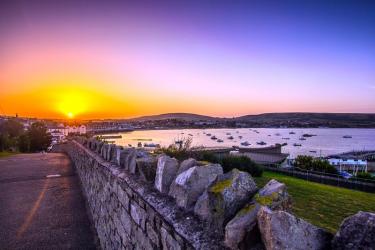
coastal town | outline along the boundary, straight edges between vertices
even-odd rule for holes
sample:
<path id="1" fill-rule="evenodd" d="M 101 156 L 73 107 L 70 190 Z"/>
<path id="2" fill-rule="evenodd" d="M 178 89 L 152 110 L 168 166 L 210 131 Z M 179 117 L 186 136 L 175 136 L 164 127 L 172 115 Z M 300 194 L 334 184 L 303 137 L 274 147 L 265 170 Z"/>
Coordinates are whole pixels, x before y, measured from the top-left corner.
<path id="1" fill-rule="evenodd" d="M 121 139 L 124 134 L 120 135 L 115 135 L 119 133 L 128 133 L 134 131 L 176 129 L 196 129 L 200 130 L 213 141 L 217 141 L 217 145 L 204 146 L 204 150 L 218 154 L 224 154 L 245 155 L 256 163 L 264 166 L 288 169 L 293 168 L 296 155 L 293 157 L 283 149 L 288 143 L 290 136 L 296 133 L 291 129 L 287 135 L 288 137 L 282 137 L 279 132 L 273 136 L 279 138 L 279 142 L 270 145 L 263 141 L 259 141 L 250 143 L 247 141 L 241 141 L 243 135 L 237 135 L 238 139 L 241 143 L 236 145 L 226 146 L 220 145 L 225 141 L 212 135 L 203 131 L 210 129 L 222 129 L 247 128 L 247 124 L 238 122 L 224 122 L 200 119 L 200 120 L 177 117 L 165 119 L 155 119 L 151 118 L 122 121 L 111 120 L 107 121 L 87 121 L 83 122 L 68 120 L 63 121 L 55 120 L 46 120 L 22 118 L 17 117 L 0 117 L 0 125 L 10 119 L 16 120 L 23 125 L 24 130 L 27 130 L 33 122 L 41 121 L 46 124 L 47 131 L 51 136 L 51 144 L 48 148 L 50 151 L 54 145 L 66 141 L 67 137 L 75 135 L 94 136 L 98 136 L 110 143 L 114 143 L 114 139 Z M 324 159 L 337 170 L 337 174 L 342 178 L 348 179 L 353 178 L 359 173 L 369 173 L 375 175 L 375 150 L 358 150 L 322 156 L 316 154 L 315 158 Z M 140 139 L 131 146 L 144 148 L 150 150 L 154 150 L 161 147 L 160 143 L 152 142 L 152 139 Z M 230 142 L 236 141 L 231 132 L 226 132 L 226 140 Z M 303 134 L 298 140 L 302 142 L 309 138 L 317 135 Z M 255 128 L 249 128 L 248 134 L 254 133 L 259 134 L 259 131 Z M 301 147 L 302 143 L 293 143 L 293 147 Z M 177 145 L 180 142 L 176 139 L 172 138 Z M 316 151 L 310 150 L 309 153 L 317 153 Z M 187 137 L 193 137 L 193 134 L 188 134 Z M 102 136 L 109 133 L 114 135 Z M 342 137 L 350 137 L 348 134 Z"/>

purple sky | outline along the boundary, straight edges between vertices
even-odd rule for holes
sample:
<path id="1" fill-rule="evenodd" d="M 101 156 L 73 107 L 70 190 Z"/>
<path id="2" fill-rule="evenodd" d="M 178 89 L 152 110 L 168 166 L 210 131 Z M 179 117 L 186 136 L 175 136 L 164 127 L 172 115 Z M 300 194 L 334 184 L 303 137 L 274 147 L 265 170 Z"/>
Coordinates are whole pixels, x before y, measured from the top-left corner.
<path id="1" fill-rule="evenodd" d="M 375 2 L 345 1 L 335 4 L 328 1 L 322 1 L 269 2 L 200 1 L 183 4 L 175 1 L 159 3 L 147 2 L 132 4 L 125 2 L 63 1 L 2 1 L 0 9 L 0 73 L 1 98 L 5 100 L 2 104 L 7 113 L 17 112 L 11 100 L 22 99 L 14 93 L 32 94 L 33 90 L 55 85 L 79 86 L 85 90 L 104 93 L 112 102 L 124 107 L 108 115 L 117 117 L 169 112 L 191 112 L 223 116 L 228 116 L 252 113 L 293 111 L 328 112 L 375 112 Z M 44 113 L 36 107 L 34 111 L 30 109 L 27 114 L 39 114 Z M 100 116 L 105 116 L 106 109 L 102 109 Z M 134 102 L 144 103 L 137 107 Z"/>

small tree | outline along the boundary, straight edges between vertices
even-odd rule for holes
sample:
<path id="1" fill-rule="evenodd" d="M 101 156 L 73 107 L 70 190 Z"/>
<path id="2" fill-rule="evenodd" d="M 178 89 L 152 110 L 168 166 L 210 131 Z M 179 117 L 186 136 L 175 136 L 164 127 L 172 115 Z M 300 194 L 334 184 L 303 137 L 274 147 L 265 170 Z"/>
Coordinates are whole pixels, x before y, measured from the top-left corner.
<path id="1" fill-rule="evenodd" d="M 155 152 L 159 153 L 164 153 L 169 156 L 175 158 L 179 160 L 184 160 L 192 156 L 191 146 L 192 142 L 192 138 L 190 137 L 186 137 L 188 138 L 182 138 L 174 141 L 176 141 L 175 143 L 170 145 L 166 148 L 166 147 L 161 148 Z"/>
<path id="2" fill-rule="evenodd" d="M 10 119 L 0 123 L 0 151 L 9 150 L 16 150 L 18 142 L 18 138 L 23 132 L 23 125 L 15 119 Z"/>
<path id="3" fill-rule="evenodd" d="M 30 150 L 30 141 L 29 137 L 27 133 L 23 133 L 25 134 L 20 135 L 18 139 L 18 147 L 20 152 L 29 152 Z"/>
<path id="4" fill-rule="evenodd" d="M 45 124 L 40 122 L 36 122 L 31 125 L 31 126 L 27 134 L 30 142 L 30 151 L 34 152 L 39 151 L 46 150 L 51 143 L 52 138 L 50 134 L 47 131 Z"/>
<path id="5" fill-rule="evenodd" d="M 336 174 L 337 172 L 336 168 L 334 166 L 330 165 L 328 161 L 324 159 L 315 159 L 310 156 L 300 155 L 296 157 L 294 165 L 299 168 L 306 170 L 330 173 L 332 174 Z"/>
<path id="6" fill-rule="evenodd" d="M 297 156 L 294 163 L 295 167 L 297 167 L 306 170 L 312 170 L 312 167 L 313 157 L 310 156 L 300 155 L 298 156 Z"/>
<path id="7" fill-rule="evenodd" d="M 23 124 L 18 121 L 15 119 L 10 119 L 0 124 L 0 133 L 4 134 L 8 134 L 10 138 L 14 138 L 20 136 L 23 132 L 24 131 Z"/>

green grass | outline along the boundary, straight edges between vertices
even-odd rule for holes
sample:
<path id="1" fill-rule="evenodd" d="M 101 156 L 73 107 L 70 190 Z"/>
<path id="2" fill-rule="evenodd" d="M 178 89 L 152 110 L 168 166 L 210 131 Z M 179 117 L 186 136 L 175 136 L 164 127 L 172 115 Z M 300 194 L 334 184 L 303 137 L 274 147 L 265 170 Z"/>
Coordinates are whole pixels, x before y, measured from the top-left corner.
<path id="1" fill-rule="evenodd" d="M 15 154 L 17 153 L 5 151 L 0 151 L 0 158 L 7 157 Z"/>
<path id="2" fill-rule="evenodd" d="M 256 177 L 254 178 L 258 186 L 261 187 L 265 185 L 270 179 L 275 179 L 286 184 L 288 189 L 288 193 L 292 196 L 293 202 L 293 213 L 298 216 L 315 225 L 326 229 L 331 232 L 336 232 L 340 225 L 343 219 L 356 213 L 359 211 L 375 212 L 375 194 L 363 192 L 347 189 L 311 182 L 277 173 L 265 171 L 262 177 Z"/>

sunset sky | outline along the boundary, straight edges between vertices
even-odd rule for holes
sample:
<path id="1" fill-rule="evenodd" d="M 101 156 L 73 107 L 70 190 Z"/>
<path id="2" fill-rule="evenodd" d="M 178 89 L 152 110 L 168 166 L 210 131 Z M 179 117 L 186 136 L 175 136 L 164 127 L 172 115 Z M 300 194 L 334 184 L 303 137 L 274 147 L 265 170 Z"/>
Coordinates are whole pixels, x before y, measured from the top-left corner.
<path id="1" fill-rule="evenodd" d="M 0 114 L 55 118 L 66 118 L 69 114 L 78 119 L 99 118 L 122 118 L 171 112 L 187 112 L 227 117 L 268 112 L 375 112 L 375 1 L 339 1 L 335 4 L 325 1 L 290 1 L 286 3 L 261 1 L 186 1 L 186 5 L 178 1 L 152 1 L 134 4 L 123 1 L 51 1 L 14 0 L 0 2 Z"/>

